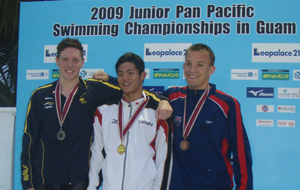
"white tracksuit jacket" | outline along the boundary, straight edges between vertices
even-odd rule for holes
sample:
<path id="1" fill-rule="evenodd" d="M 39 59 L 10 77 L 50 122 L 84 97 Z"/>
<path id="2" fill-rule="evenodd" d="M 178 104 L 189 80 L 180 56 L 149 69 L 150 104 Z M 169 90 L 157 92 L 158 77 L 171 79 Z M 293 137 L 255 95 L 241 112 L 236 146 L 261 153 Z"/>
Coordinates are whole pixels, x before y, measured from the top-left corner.
<path id="1" fill-rule="evenodd" d="M 88 190 L 95 190 L 99 183 L 99 173 L 102 169 L 103 183 L 103 190 L 152 190 L 167 189 L 167 183 L 169 174 L 171 154 L 171 139 L 170 123 L 165 120 L 156 121 L 155 113 L 158 103 L 150 96 L 149 101 L 129 130 L 129 131 L 123 138 L 123 144 L 126 148 L 126 152 L 122 154 L 118 154 L 118 147 L 121 143 L 120 134 L 118 124 L 118 101 L 112 102 L 97 108 L 94 120 L 94 141 L 92 147 L 92 156 L 90 161 L 89 182 Z M 143 91 L 144 98 L 128 103 L 122 99 L 123 128 L 136 109 L 143 101 L 146 96 Z"/>

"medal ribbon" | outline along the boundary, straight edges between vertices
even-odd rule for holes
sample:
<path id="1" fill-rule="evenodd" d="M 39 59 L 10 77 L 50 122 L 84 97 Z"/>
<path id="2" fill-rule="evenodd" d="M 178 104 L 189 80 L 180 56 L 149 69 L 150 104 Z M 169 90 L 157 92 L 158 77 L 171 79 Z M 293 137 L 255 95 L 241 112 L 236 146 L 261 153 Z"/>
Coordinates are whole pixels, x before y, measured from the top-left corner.
<path id="1" fill-rule="evenodd" d="M 146 96 L 146 97 L 142 103 L 138 106 L 133 115 L 128 121 L 123 130 L 122 123 L 122 103 L 120 100 L 119 105 L 118 121 L 120 134 L 121 142 L 122 142 L 124 136 L 126 135 L 130 128 L 136 120 L 148 102 L 149 100 L 148 96 Z"/>
<path id="2" fill-rule="evenodd" d="M 202 95 L 200 99 L 198 100 L 197 104 L 194 109 L 187 123 L 186 122 L 187 120 L 186 115 L 186 111 L 187 97 L 185 98 L 184 109 L 184 118 L 183 135 L 183 136 L 185 140 L 190 133 L 199 114 L 202 109 L 203 106 L 208 96 L 209 92 L 209 86 Z"/>
<path id="3" fill-rule="evenodd" d="M 64 121 L 68 112 L 72 102 L 75 94 L 78 89 L 79 85 L 78 81 L 75 86 L 72 89 L 68 95 L 68 96 L 64 104 L 63 109 L 61 114 L 61 101 L 60 88 L 59 81 L 58 81 L 55 88 L 55 101 L 57 114 L 61 129 Z"/>

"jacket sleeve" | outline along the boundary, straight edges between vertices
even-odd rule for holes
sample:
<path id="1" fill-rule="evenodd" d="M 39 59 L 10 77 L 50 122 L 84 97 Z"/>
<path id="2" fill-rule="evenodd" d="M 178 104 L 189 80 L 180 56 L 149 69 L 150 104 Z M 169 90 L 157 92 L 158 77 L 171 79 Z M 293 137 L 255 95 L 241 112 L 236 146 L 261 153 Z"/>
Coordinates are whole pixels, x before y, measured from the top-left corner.
<path id="1" fill-rule="evenodd" d="M 117 78 L 112 76 L 108 75 L 109 77 L 108 82 L 112 83 L 113 84 L 118 85 L 118 81 Z"/>
<path id="2" fill-rule="evenodd" d="M 110 101 L 120 100 L 123 94 L 123 93 L 120 87 L 110 83 L 101 81 L 101 80 L 92 79 L 88 79 L 87 82 L 89 82 L 91 86 L 94 90 L 96 102 L 99 105 L 97 106 L 102 105 Z M 168 100 L 167 98 L 154 92 L 149 92 L 145 90 L 144 91 L 145 93 L 150 96 L 157 101 L 164 100 Z"/>
<path id="3" fill-rule="evenodd" d="M 171 171 L 170 164 L 172 159 L 171 142 L 171 119 L 167 119 L 169 120 L 159 120 L 157 124 L 157 131 L 155 145 L 156 154 L 155 161 L 156 166 L 157 170 L 157 175 L 154 184 L 154 190 L 163 189 L 161 190 L 168 189 L 168 184 L 169 176 Z"/>
<path id="4" fill-rule="evenodd" d="M 34 92 L 32 95 L 30 100 L 28 106 L 26 114 L 26 118 L 23 137 L 22 143 L 21 164 L 21 173 L 22 177 L 21 181 L 22 183 L 23 189 L 32 188 L 33 186 L 33 181 L 32 177 L 33 173 L 33 158 L 35 155 L 39 144 L 40 134 L 40 128 L 41 124 L 40 119 L 41 118 L 39 114 L 38 107 L 39 106 L 37 93 Z"/>
<path id="5" fill-rule="evenodd" d="M 162 92 L 163 97 L 164 96 L 168 98 L 169 98 L 169 95 L 170 93 L 168 89 Z"/>
<path id="6" fill-rule="evenodd" d="M 104 82 L 100 80 L 93 79 L 89 79 L 86 81 L 88 84 L 88 88 L 90 88 L 90 90 L 89 90 L 92 94 L 94 98 L 95 102 L 96 105 L 99 106 L 104 104 L 110 101 L 117 100 L 121 99 L 123 93 L 122 92 L 120 88 L 120 87 L 114 85 L 107 82 Z"/>
<path id="7" fill-rule="evenodd" d="M 94 119 L 94 140 L 91 149 L 92 155 L 90 161 L 89 180 L 89 185 L 87 189 L 88 190 L 96 190 L 100 183 L 99 175 L 100 171 L 102 168 L 102 164 L 104 160 L 104 155 L 102 154 L 103 146 L 104 148 L 103 142 L 101 125 L 102 121 L 102 115 L 99 110 L 99 108 L 97 108 Z"/>
<path id="8" fill-rule="evenodd" d="M 251 154 L 250 145 L 246 132 L 242 119 L 241 111 L 239 102 L 234 98 L 234 104 L 231 109 L 229 116 L 229 121 L 231 137 L 231 146 L 233 153 L 233 169 L 235 182 L 236 186 L 236 190 L 253 190 L 252 162 L 252 158 Z"/>
<path id="9" fill-rule="evenodd" d="M 154 99 L 159 101 L 160 100 L 164 100 L 168 101 L 168 98 L 162 94 L 160 94 L 154 91 L 148 92 L 150 91 L 144 90 L 144 92 L 148 95 L 153 97 Z"/>

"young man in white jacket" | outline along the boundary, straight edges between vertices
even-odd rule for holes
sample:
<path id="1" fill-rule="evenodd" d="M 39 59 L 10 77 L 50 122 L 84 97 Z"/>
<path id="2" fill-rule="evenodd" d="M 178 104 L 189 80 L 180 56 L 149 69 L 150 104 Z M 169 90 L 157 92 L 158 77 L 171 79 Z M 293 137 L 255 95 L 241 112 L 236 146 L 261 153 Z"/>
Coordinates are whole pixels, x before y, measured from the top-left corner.
<path id="1" fill-rule="evenodd" d="M 116 64 L 116 69 L 118 77 L 118 82 L 124 94 L 121 100 L 109 102 L 97 108 L 94 120 L 94 141 L 92 147 L 92 156 L 90 161 L 89 182 L 88 190 L 96 190 L 98 186 L 102 183 L 99 178 L 99 174 L 101 171 L 103 182 L 103 190 L 152 190 L 167 189 L 169 171 L 170 167 L 171 153 L 171 124 L 170 120 L 157 120 L 155 116 L 155 111 L 159 101 L 156 97 L 149 95 L 142 87 L 146 74 L 144 70 L 144 62 L 138 55 L 131 53 L 127 53 L 120 57 Z"/>

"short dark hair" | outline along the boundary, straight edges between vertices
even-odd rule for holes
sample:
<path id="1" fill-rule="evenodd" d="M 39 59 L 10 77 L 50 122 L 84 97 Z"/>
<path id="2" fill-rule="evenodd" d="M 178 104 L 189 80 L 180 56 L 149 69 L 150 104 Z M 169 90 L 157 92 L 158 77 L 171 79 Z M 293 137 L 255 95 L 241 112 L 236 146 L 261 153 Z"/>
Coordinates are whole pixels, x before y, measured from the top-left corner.
<path id="1" fill-rule="evenodd" d="M 81 54 L 81 58 L 83 59 L 83 47 L 81 43 L 78 39 L 66 38 L 64 39 L 58 44 L 57 49 L 57 57 L 58 59 L 60 55 L 63 50 L 68 47 L 72 47 L 77 49 L 79 50 Z"/>
<path id="2" fill-rule="evenodd" d="M 145 65 L 143 59 L 138 55 L 131 52 L 127 52 L 129 53 L 126 53 L 119 58 L 115 66 L 116 71 L 118 74 L 118 69 L 121 64 L 126 62 L 130 62 L 134 64 L 137 69 L 138 69 L 140 75 L 145 69 Z"/>
<path id="3" fill-rule="evenodd" d="M 211 65 L 214 65 L 215 60 L 215 56 L 214 53 L 210 47 L 205 44 L 199 43 L 198 44 L 194 44 L 188 48 L 187 53 L 186 51 L 186 55 L 185 57 L 187 56 L 189 52 L 193 51 L 197 51 L 202 52 L 207 51 L 209 54 L 211 61 Z"/>

